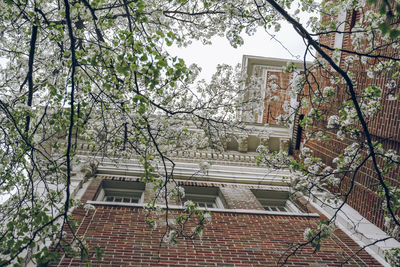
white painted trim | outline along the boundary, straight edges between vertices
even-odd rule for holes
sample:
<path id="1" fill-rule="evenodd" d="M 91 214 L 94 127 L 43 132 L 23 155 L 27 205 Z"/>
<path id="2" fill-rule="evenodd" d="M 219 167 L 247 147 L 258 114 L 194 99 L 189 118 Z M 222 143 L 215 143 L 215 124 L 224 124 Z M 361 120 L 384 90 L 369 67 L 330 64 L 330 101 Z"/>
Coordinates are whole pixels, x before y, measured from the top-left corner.
<path id="1" fill-rule="evenodd" d="M 222 209 L 220 208 L 224 208 L 224 205 L 222 201 L 221 200 L 220 196 L 216 196 L 215 203 L 217 208 Z"/>
<path id="2" fill-rule="evenodd" d="M 274 66 L 258 64 L 254 64 L 252 68 L 259 67 L 263 69 L 263 71 L 267 71 L 282 72 L 283 69 L 281 69 L 287 65 L 278 66 Z"/>
<path id="3" fill-rule="evenodd" d="M 105 196 L 105 192 L 103 188 L 103 186 L 100 190 L 96 199 L 99 200 L 103 200 Z"/>
<path id="4" fill-rule="evenodd" d="M 288 62 L 291 62 L 297 65 L 298 69 L 302 70 L 304 65 L 304 61 L 303 60 L 285 59 L 279 58 L 267 57 L 248 55 L 243 55 L 242 62 L 246 61 L 246 69 L 244 70 L 247 70 L 247 66 L 251 64 L 264 65 L 280 66 L 281 67 L 286 66 Z M 311 66 L 312 62 L 307 61 L 306 63 L 307 67 Z"/>
<path id="5" fill-rule="evenodd" d="M 203 208 L 198 209 L 214 212 L 230 213 L 245 214 L 269 215 L 284 216 L 307 217 L 320 217 L 320 215 L 316 213 L 305 213 L 283 212 L 279 212 L 259 210 L 237 209 L 227 209 L 211 208 L 207 209 Z M 87 203 L 95 205 L 114 206 L 134 207 L 139 208 L 144 208 L 147 204 L 125 203 L 121 203 L 98 201 L 87 201 Z M 181 206 L 175 205 L 169 205 L 168 204 L 168 209 L 173 210 L 181 210 L 185 209 Z M 167 208 L 165 205 L 158 205 L 156 206 L 165 209 Z"/>
<path id="6" fill-rule="evenodd" d="M 261 111 L 258 115 L 258 119 L 257 123 L 263 123 L 263 116 L 265 111 L 265 99 L 267 86 L 267 79 L 268 71 L 265 69 L 263 69 L 262 72 L 262 78 L 263 82 L 262 89 L 262 93 L 261 98 L 264 99 L 263 103 L 262 101 L 262 106 Z"/>
<path id="7" fill-rule="evenodd" d="M 301 212 L 289 199 L 288 201 L 287 199 L 286 204 L 287 209 L 293 212 L 299 213 Z"/>
<path id="8" fill-rule="evenodd" d="M 341 32 L 344 32 L 347 12 L 345 9 L 341 9 L 339 12 L 339 13 L 336 20 L 340 24 L 337 30 Z M 342 49 L 343 45 L 344 34 L 342 33 L 335 33 L 334 46 L 334 48 L 338 49 Z M 338 64 L 340 64 L 341 56 L 341 51 L 340 53 L 339 60 Z"/>
<path id="9" fill-rule="evenodd" d="M 336 226 L 344 232 L 361 247 L 364 247 L 380 239 L 388 238 L 389 236 L 383 231 L 365 218 L 359 213 L 348 205 L 345 203 L 341 210 L 337 213 L 337 217 L 335 221 Z M 392 237 L 391 239 L 377 243 L 377 244 L 366 247 L 365 251 L 378 261 L 378 262 L 384 266 L 391 267 L 385 260 L 384 255 L 384 250 L 400 247 L 400 243 L 394 239 Z M 318 210 L 328 218 L 332 218 L 337 209 L 330 207 L 318 200 L 312 200 L 306 196 L 303 197 Z"/>
<path id="10" fill-rule="evenodd" d="M 291 173 L 287 170 L 274 170 L 261 167 L 225 165 L 224 162 L 210 160 L 212 164 L 207 175 L 200 172 L 199 161 L 209 161 L 206 159 L 198 159 L 193 162 L 183 162 L 179 160 L 175 160 L 175 164 L 174 174 L 176 179 L 185 179 L 209 181 L 235 183 L 241 183 L 271 185 L 285 185 L 287 184 L 282 182 L 282 177 L 289 177 Z M 137 160 L 132 160 L 128 162 L 123 161 L 116 165 L 116 163 L 109 161 L 104 161 L 100 163 L 96 175 L 107 176 L 106 175 L 124 177 L 128 176 L 132 177 L 135 176 L 140 177 L 143 173 L 143 168 Z M 86 157 L 82 157 L 83 161 Z M 167 170 L 171 170 L 169 166 Z"/>

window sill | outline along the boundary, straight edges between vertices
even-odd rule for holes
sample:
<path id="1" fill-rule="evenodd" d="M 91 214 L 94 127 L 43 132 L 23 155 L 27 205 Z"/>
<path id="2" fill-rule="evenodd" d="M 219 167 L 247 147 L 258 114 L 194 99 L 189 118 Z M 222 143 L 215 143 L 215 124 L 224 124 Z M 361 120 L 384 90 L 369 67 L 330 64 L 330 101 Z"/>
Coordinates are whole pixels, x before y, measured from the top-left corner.
<path id="1" fill-rule="evenodd" d="M 307 217 L 320 217 L 320 215 L 316 213 L 305 213 L 283 212 L 268 211 L 260 210 L 238 209 L 229 209 L 209 208 L 208 211 L 214 212 L 231 213 L 246 214 L 267 215 L 284 216 Z M 88 204 L 97 205 L 109 206 L 130 207 L 143 208 L 147 205 L 144 203 L 124 203 L 116 202 L 94 201 L 87 201 Z M 168 208 L 172 210 L 181 210 L 185 209 L 181 206 L 175 205 L 168 205 Z M 156 205 L 164 209 L 166 208 L 166 205 Z M 199 208 L 204 210 L 206 208 Z"/>

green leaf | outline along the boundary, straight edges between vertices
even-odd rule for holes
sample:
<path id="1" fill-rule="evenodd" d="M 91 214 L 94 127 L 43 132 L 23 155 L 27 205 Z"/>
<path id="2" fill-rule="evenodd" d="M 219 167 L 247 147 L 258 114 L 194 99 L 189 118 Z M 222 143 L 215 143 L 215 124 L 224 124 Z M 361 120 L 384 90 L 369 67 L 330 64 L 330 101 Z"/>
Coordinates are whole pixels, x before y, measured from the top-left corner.
<path id="1" fill-rule="evenodd" d="M 400 36 L 400 29 L 392 29 L 389 34 L 390 38 L 393 40 L 395 40 L 399 38 Z"/>
<path id="2" fill-rule="evenodd" d="M 384 1 L 380 6 L 379 9 L 379 13 L 383 15 L 386 13 L 386 5 Z"/>
<path id="3" fill-rule="evenodd" d="M 383 34 L 384 35 L 390 31 L 390 27 L 388 23 L 384 22 L 384 23 L 379 24 L 378 27 L 382 32 Z"/>

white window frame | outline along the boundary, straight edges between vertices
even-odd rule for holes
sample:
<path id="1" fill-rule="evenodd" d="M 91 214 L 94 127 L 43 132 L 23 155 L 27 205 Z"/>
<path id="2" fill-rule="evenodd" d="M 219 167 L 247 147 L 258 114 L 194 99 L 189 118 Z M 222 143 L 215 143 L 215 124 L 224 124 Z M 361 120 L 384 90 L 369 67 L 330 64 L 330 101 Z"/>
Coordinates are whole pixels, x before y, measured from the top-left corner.
<path id="1" fill-rule="evenodd" d="M 288 199 L 286 200 L 284 205 L 277 205 L 272 203 L 270 204 L 267 203 L 270 199 L 257 198 L 257 199 L 263 207 L 264 209 L 268 211 L 287 212 L 291 212 L 300 213 L 300 210 L 289 200 Z"/>
<path id="2" fill-rule="evenodd" d="M 119 203 L 132 203 L 139 204 L 144 202 L 144 192 L 143 183 L 139 182 L 116 181 L 108 180 L 103 180 L 101 187 L 96 198 L 96 201 L 108 202 Z M 119 188 L 124 183 L 128 183 L 130 188 Z M 117 201 L 114 199 L 106 199 L 109 197 L 119 197 L 123 200 Z M 130 201 L 124 201 L 124 199 L 129 199 Z M 140 193 L 140 197 L 136 196 Z M 132 202 L 132 200 L 137 200 L 137 201 Z M 128 195 L 131 194 L 131 196 Z"/>
<path id="3" fill-rule="evenodd" d="M 190 200 L 200 207 L 205 208 L 210 208 L 225 209 L 225 207 L 219 188 L 213 187 L 208 188 L 206 187 L 188 186 L 184 186 L 185 190 L 185 196 L 182 200 L 182 205 L 185 202 Z M 207 205 L 202 205 L 200 204 L 210 203 L 213 202 L 212 207 L 208 207 Z M 192 192 L 196 190 L 197 188 L 199 192 Z"/>
<path id="4" fill-rule="evenodd" d="M 252 189 L 251 191 L 266 211 L 277 212 L 298 213 L 302 213 L 288 198 L 290 192 L 286 191 L 278 191 L 258 189 Z M 285 209 L 283 210 L 280 209 Z"/>

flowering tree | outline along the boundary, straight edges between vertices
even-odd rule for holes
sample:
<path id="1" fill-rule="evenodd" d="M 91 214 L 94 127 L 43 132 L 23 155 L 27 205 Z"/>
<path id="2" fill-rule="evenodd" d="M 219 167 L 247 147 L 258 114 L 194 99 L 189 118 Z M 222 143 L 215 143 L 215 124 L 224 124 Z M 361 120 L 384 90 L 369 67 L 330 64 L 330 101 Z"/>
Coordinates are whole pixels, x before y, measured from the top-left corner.
<path id="1" fill-rule="evenodd" d="M 304 40 L 308 47 L 306 55 L 313 57 L 313 65 L 291 81 L 291 93 L 298 96 L 298 102 L 281 118 L 287 123 L 292 123 L 290 113 L 303 114 L 298 125 L 305 133 L 297 160 L 290 160 L 280 153 L 272 155 L 266 150 L 260 147 L 260 162 L 275 167 L 289 167 L 295 175 L 291 182 L 294 188 L 334 209 L 334 216 L 328 221 L 322 221 L 318 229 L 306 229 L 304 236 L 306 243 L 295 245 L 289 256 L 283 259 L 284 264 L 289 257 L 304 245 L 311 244 L 317 251 L 321 245 L 321 240 L 332 232 L 332 225 L 343 206 L 355 196 L 354 189 L 357 185 L 361 184 L 380 196 L 379 202 L 384 210 L 385 223 L 383 227 L 391 238 L 399 240 L 399 170 L 400 158 L 395 148 L 399 140 L 389 132 L 384 139 L 378 132 L 382 125 L 377 124 L 375 120 L 382 117 L 383 110 L 392 105 L 397 115 L 399 110 L 395 103 L 399 97 L 399 74 L 400 60 L 399 56 L 400 34 L 398 17 L 400 5 L 395 2 L 386 1 L 382 2 L 371 1 L 368 6 L 365 1 L 358 2 L 342 1 L 322 2 L 320 6 L 309 3 L 301 5 L 303 10 L 318 8 L 323 16 L 321 20 L 311 17 L 308 23 L 312 31 L 307 31 L 296 16 L 291 15 L 275 1 L 265 1 L 269 3 L 257 3 L 259 13 L 267 6 L 273 6 L 294 28 Z M 346 146 L 332 159 L 323 158 L 311 149 L 334 141 Z M 399 248 L 385 251 L 388 261 L 394 266 L 399 266 Z M 369 167 L 374 175 L 366 177 L 361 172 Z M 367 213 L 378 214 L 376 210 L 370 209 Z M 273 78 L 270 82 L 270 89 L 275 84 Z M 288 71 L 293 71 L 292 66 L 288 66 Z M 376 240 L 372 245 L 385 240 Z M 364 176 L 365 181 L 359 178 Z M 393 132 L 395 136 L 398 129 Z"/>
<path id="2" fill-rule="evenodd" d="M 192 84 L 198 72 L 197 66 L 186 66 L 183 60 L 167 53 L 164 48 L 173 44 L 186 45 L 194 38 L 207 42 L 211 36 L 227 32 L 233 46 L 241 42 L 238 34 L 244 27 L 249 31 L 256 29 L 257 21 L 236 15 L 246 1 L 231 4 L 226 3 L 171 1 L 65 1 L 1 1 L 1 66 L 0 123 L 1 194 L 3 198 L 1 208 L 0 266 L 24 261 L 24 257 L 33 257 L 38 265 L 51 261 L 58 253 L 49 251 L 48 246 L 87 257 L 87 248 L 81 239 L 75 235 L 76 226 L 70 215 L 70 210 L 78 204 L 71 195 L 71 182 L 75 173 L 80 171 L 79 147 L 81 143 L 89 144 L 92 156 L 127 158 L 139 158 L 144 170 L 143 181 L 156 184 L 158 195 L 168 204 L 170 196 L 182 196 L 182 192 L 167 187 L 174 175 L 166 166 L 174 162 L 167 156 L 169 152 L 181 149 L 211 147 L 218 150 L 225 127 L 236 125 L 236 109 L 243 94 L 242 77 L 236 76 L 231 67 L 222 66 L 215 80 L 208 85 L 199 85 L 196 89 Z M 208 217 L 188 203 L 187 209 L 190 214 L 199 214 L 200 224 L 193 236 L 202 231 L 201 222 Z M 82 169 L 96 168 L 96 163 L 88 159 L 92 163 Z M 66 239 L 64 230 L 72 233 L 72 238 Z M 176 234 L 168 233 L 169 240 L 173 241 Z M 190 134 L 189 128 L 200 130 Z M 248 109 L 254 105 L 248 100 Z M 35 251 L 32 256 L 25 251 Z M 149 208 L 154 208 L 155 199 Z M 155 226 L 149 217 L 148 223 Z"/>
<path id="3" fill-rule="evenodd" d="M 390 46 L 396 49 L 399 43 L 398 17 L 400 4 L 385 0 L 381 5 L 371 3 L 372 9 L 351 1 L 324 2 L 300 1 L 299 6 L 291 1 L 227 1 L 200 0 L 194 1 L 169 0 L 73 1 L 6 1 L 0 2 L 1 21 L 0 28 L 1 87 L 0 96 L 0 189 L 3 199 L 0 210 L 2 219 L 0 242 L 0 265 L 21 262 L 27 257 L 32 257 L 39 265 L 51 261 L 58 255 L 49 250 L 50 245 L 72 253 L 77 246 L 85 259 L 87 248 L 82 240 L 74 235 L 76 226 L 70 216 L 71 209 L 78 204 L 71 195 L 71 182 L 76 168 L 80 163 L 78 147 L 83 142 L 91 147 L 91 156 L 127 158 L 138 157 L 144 168 L 143 181 L 154 183 L 158 189 L 158 194 L 168 205 L 169 197 L 182 197 L 183 192 L 178 188 L 168 188 L 173 178 L 173 170 L 166 167 L 174 162 L 167 154 L 172 151 L 191 147 L 220 149 L 225 130 L 241 126 L 239 119 L 260 106 L 259 90 L 242 86 L 245 77 L 228 66 L 220 66 L 210 84 L 193 85 L 199 69 L 194 66 L 186 66 L 183 60 L 167 53 L 165 47 L 174 44 L 184 46 L 194 39 L 207 43 L 213 35 L 225 35 L 234 47 L 243 44 L 242 33 L 252 34 L 258 27 L 279 29 L 281 19 L 287 20 L 304 39 L 308 47 L 307 53 L 315 57 L 315 64 L 293 80 L 293 90 L 299 97 L 299 105 L 291 107 L 293 112 L 308 108 L 309 114 L 300 122 L 305 129 L 311 129 L 307 139 L 330 139 L 328 132 L 312 132 L 314 122 L 328 120 L 328 127 L 334 127 L 339 138 L 350 138 L 355 141 L 336 159 L 337 167 L 330 169 L 307 149 L 302 150 L 300 161 L 288 161 L 282 154 L 274 155 L 260 149 L 263 162 L 291 168 L 298 177 L 293 182 L 298 190 L 311 193 L 316 189 L 326 192 L 342 180 L 340 174 L 353 175 L 367 162 L 372 161 L 379 184 L 379 192 L 385 200 L 388 234 L 397 239 L 399 234 L 399 183 L 385 181 L 384 174 L 400 163 L 396 152 L 382 149 L 380 143 L 372 140 L 367 121 L 380 109 L 382 98 L 398 99 L 399 56 L 389 56 L 383 51 Z M 340 29 L 340 22 L 321 20 L 312 16 L 307 23 L 312 30 L 308 32 L 297 17 L 300 10 L 306 12 L 318 10 L 334 17 L 342 10 L 355 10 L 366 15 L 347 32 Z M 374 84 L 358 91 L 351 68 L 355 63 L 366 64 L 371 76 L 384 72 L 392 76 L 387 91 Z M 198 216 L 199 223 L 192 233 L 186 233 L 171 226 L 164 239 L 172 244 L 179 236 L 194 237 L 200 235 L 209 215 L 198 210 L 193 203 L 186 203 L 185 210 L 190 216 L 176 218 L 173 224 L 183 224 L 192 216 Z M 335 49 L 316 39 L 332 33 L 351 34 L 354 50 Z M 305 232 L 306 242 L 318 248 L 322 238 L 329 234 L 333 220 Z M 349 95 L 338 114 L 325 113 L 326 102 L 339 91 L 345 91 Z M 349 54 L 345 66 L 339 65 L 333 51 Z M 253 97 L 244 101 L 243 97 L 248 90 L 253 90 Z M 64 241 L 65 229 L 72 233 L 72 240 Z M 329 85 L 319 80 L 316 73 L 322 73 Z M 331 197 L 348 197 L 351 187 L 346 194 L 337 193 Z M 202 131 L 190 134 L 190 126 Z M 147 221 L 154 228 L 154 220 L 149 217 Z M 156 208 L 152 202 L 150 209 Z M 31 256 L 27 251 L 35 251 Z"/>

